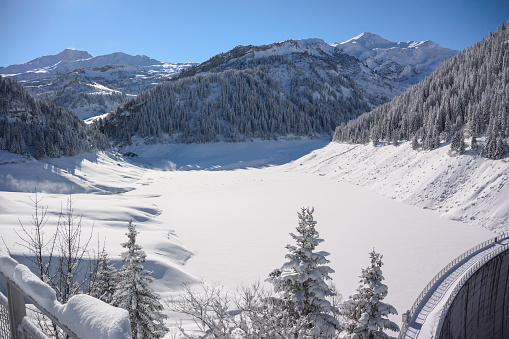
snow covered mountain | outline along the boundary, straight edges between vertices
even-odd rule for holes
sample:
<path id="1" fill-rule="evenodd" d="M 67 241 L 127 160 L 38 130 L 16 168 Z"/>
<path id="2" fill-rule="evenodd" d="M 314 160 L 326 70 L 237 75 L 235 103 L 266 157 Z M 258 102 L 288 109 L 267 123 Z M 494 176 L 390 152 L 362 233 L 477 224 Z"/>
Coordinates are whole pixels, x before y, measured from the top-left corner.
<path id="1" fill-rule="evenodd" d="M 509 30 L 506 25 L 500 25 L 496 32 L 491 32 L 488 37 L 461 52 L 441 65 L 429 76 L 389 103 L 359 117 L 336 129 L 334 140 L 342 142 L 365 143 L 371 141 L 375 144 L 382 143 L 397 145 L 401 140 L 412 141 L 413 149 L 433 150 L 444 144 L 450 144 L 451 155 L 469 153 L 496 160 L 505 156 L 509 150 L 508 142 L 509 134 L 509 92 L 507 88 L 507 79 L 509 75 L 509 51 L 507 47 L 509 39 Z M 469 146 L 465 139 L 470 139 Z"/>
<path id="2" fill-rule="evenodd" d="M 83 60 L 93 58 L 88 52 L 70 49 L 66 49 L 56 55 L 43 56 L 23 64 L 8 66 L 0 69 L 1 74 L 5 75 L 9 74 L 13 77 L 16 76 L 17 80 L 23 80 L 23 78 L 40 77 L 49 72 L 46 68 L 53 68 L 60 63 L 64 64 L 77 61 L 78 60 Z"/>
<path id="3" fill-rule="evenodd" d="M 320 39 L 286 40 L 285 41 L 259 46 L 238 46 L 228 52 L 219 54 L 200 64 L 183 70 L 169 81 L 120 106 L 103 122 L 102 130 L 112 139 L 121 142 L 129 142 L 133 136 L 154 140 L 169 139 L 175 142 L 192 142 L 239 141 L 256 138 L 268 139 L 284 136 L 305 136 L 332 135 L 332 129 L 383 103 L 400 94 L 419 78 L 429 74 L 439 62 L 445 60 L 449 55 L 443 51 L 434 57 L 432 52 L 421 53 L 422 48 L 410 43 L 402 45 L 409 53 L 420 57 L 407 57 L 393 69 L 407 67 L 405 72 L 389 73 L 388 61 L 385 69 L 370 67 L 373 63 L 358 58 L 359 54 L 345 52 L 353 44 L 329 44 Z M 366 36 L 356 38 L 365 52 L 371 48 L 375 57 L 381 47 L 387 48 L 395 44 L 379 38 L 369 42 Z M 442 48 L 435 44 L 437 51 Z M 386 52 L 384 59 L 390 58 Z"/>
<path id="4" fill-rule="evenodd" d="M 195 64 L 191 63 L 166 63 L 141 55 L 132 56 L 124 53 L 115 53 L 94 57 L 85 51 L 67 49 L 57 54 L 40 57 L 26 63 L 0 68 L 0 75 L 18 80 L 32 93 L 74 112 L 83 119 L 109 112 L 126 100 Z M 371 96 L 382 88 L 380 95 L 389 99 L 407 89 L 409 85 L 415 84 L 429 74 L 443 61 L 457 53 L 431 42 L 390 42 L 374 34 L 364 33 L 345 42 L 328 44 L 319 39 L 292 40 L 260 46 L 239 46 L 228 52 L 219 54 L 182 75 L 187 76 L 237 66 L 229 64 L 241 60 L 251 60 L 276 56 L 288 56 L 294 54 L 306 54 L 311 57 L 339 56 L 341 50 L 363 62 L 347 61 L 344 56 L 338 62 L 351 69 L 346 73 L 362 86 L 368 86 L 367 91 Z M 372 105 L 381 104 L 372 100 L 366 100 Z M 384 83 L 372 86 L 372 82 Z"/>
<path id="5" fill-rule="evenodd" d="M 143 55 L 132 56 L 124 53 L 115 53 L 93 57 L 88 52 L 68 49 L 56 55 L 44 56 L 20 65 L 13 65 L 0 69 L 0 74 L 18 80 L 32 93 L 39 97 L 47 99 L 74 112 L 83 119 L 107 112 L 117 106 L 126 99 L 130 98 L 179 72 L 182 69 L 193 65 L 193 63 L 167 63 L 156 60 Z"/>
<path id="6" fill-rule="evenodd" d="M 200 64 L 184 70 L 168 81 L 118 107 L 103 123 L 102 129 L 114 140 L 128 142 L 134 136 L 155 139 L 166 137 L 178 142 L 191 142 L 238 141 L 255 138 L 269 139 L 284 136 L 305 136 L 330 135 L 335 127 L 389 100 L 408 86 L 382 76 L 358 59 L 319 39 L 292 40 L 260 46 L 238 46 L 228 52 L 219 54 Z"/>
<path id="7" fill-rule="evenodd" d="M 418 83 L 433 71 L 445 60 L 457 54 L 458 51 L 445 48 L 432 41 L 423 41 L 391 42 L 375 34 L 364 32 L 358 36 L 343 42 L 330 44 L 340 48 L 346 53 L 363 61 L 366 66 L 375 71 L 380 75 L 401 84 L 402 88 Z"/>

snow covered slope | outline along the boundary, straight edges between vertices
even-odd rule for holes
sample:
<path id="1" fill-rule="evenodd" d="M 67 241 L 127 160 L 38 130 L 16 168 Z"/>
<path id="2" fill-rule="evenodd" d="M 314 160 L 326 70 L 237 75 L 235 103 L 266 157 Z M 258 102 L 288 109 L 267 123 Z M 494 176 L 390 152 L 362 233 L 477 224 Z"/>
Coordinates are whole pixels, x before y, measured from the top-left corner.
<path id="1" fill-rule="evenodd" d="M 413 151 L 410 144 L 406 142 L 396 147 L 390 146 L 355 145 L 338 143 L 332 143 L 286 166 L 289 170 L 313 173 L 356 185 L 365 186 L 384 196 L 426 209 L 437 210 L 443 217 L 481 226 L 500 233 L 509 231 L 509 163 L 507 159 L 491 160 L 480 157 L 474 152 L 470 151 L 463 155 L 449 156 L 449 147 L 444 146 L 432 151 Z"/>
<path id="2" fill-rule="evenodd" d="M 128 98 L 132 97 L 177 73 L 182 69 L 193 65 L 193 63 L 166 63 L 141 55 L 132 56 L 121 52 L 93 57 L 87 52 L 67 49 L 56 55 L 44 56 L 20 65 L 13 65 L 0 69 L 0 74 L 18 80 L 31 92 L 39 97 L 43 97 L 63 107 L 73 111 L 83 119 L 107 112 Z"/>
<path id="3" fill-rule="evenodd" d="M 343 42 L 330 44 L 340 48 L 346 53 L 355 57 L 364 62 L 366 66 L 375 71 L 380 75 L 387 78 L 400 83 L 402 87 L 415 84 L 435 70 L 442 62 L 458 53 L 458 51 L 445 48 L 432 41 L 423 41 L 391 42 L 375 34 L 364 32 L 358 36 Z"/>
<path id="4" fill-rule="evenodd" d="M 502 231 L 509 212 L 507 187 L 508 163 L 501 160 L 492 161 L 466 155 L 450 158 L 445 147 L 431 152 L 414 152 L 407 143 L 396 147 L 355 146 L 314 140 L 293 141 L 258 141 L 250 143 L 229 143 L 177 145 L 135 146 L 131 150 L 139 155 L 128 161 L 114 153 L 89 153 L 77 157 L 31 161 L 7 152 L 0 152 L 0 231 L 12 252 L 19 255 L 23 251 L 14 232 L 20 221 L 28 226 L 33 208 L 29 198 L 34 187 L 44 192 L 42 205 L 49 207 L 48 233 L 56 223 L 60 206 L 68 197 L 66 192 L 73 186 L 76 213 L 83 216 L 83 228 L 105 242 L 107 250 L 117 261 L 125 235 L 127 222 L 132 218 L 140 232 L 139 239 L 148 256 L 147 268 L 155 271 L 155 289 L 164 297 L 179 290 L 180 283 L 193 283 L 202 279 L 210 283 L 219 281 L 231 291 L 240 285 L 263 279 L 284 261 L 285 245 L 291 242 L 289 234 L 297 224 L 297 211 L 303 206 L 314 206 L 317 229 L 325 240 L 319 249 L 330 252 L 331 267 L 336 271 L 333 278 L 343 296 L 351 295 L 357 286 L 361 268 L 369 263 L 368 253 L 374 248 L 385 256 L 384 276 L 390 292 L 386 300 L 401 312 L 408 309 L 427 282 L 450 261 L 469 248 L 495 235 L 480 225 Z M 319 149 L 306 155 L 309 149 L 325 146 Z M 176 319 L 174 314 L 167 324 L 172 325 Z M 400 315 L 391 319 L 400 323 Z"/>

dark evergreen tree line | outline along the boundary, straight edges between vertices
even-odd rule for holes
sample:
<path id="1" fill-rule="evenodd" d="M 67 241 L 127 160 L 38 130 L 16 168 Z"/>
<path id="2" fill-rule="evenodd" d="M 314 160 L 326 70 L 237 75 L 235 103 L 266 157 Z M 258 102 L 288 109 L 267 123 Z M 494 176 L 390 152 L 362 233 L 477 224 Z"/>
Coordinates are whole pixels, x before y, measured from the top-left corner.
<path id="1" fill-rule="evenodd" d="M 453 141 L 454 147 L 461 151 L 461 137 L 471 138 L 471 149 L 477 148 L 478 138 L 483 136 L 485 141 L 481 153 L 485 158 L 498 159 L 508 153 L 507 138 L 509 134 L 509 31 L 506 24 L 502 24 L 486 38 L 461 52 L 456 56 L 446 61 L 432 74 L 400 96 L 368 113 L 337 128 L 333 137 L 334 141 L 361 143 L 384 141 L 390 143 L 400 140 L 412 140 L 414 149 L 419 148 L 419 142 L 423 149 L 430 150 L 437 148 L 443 142 Z"/>
<path id="2" fill-rule="evenodd" d="M 0 150 L 5 150 L 19 154 L 31 154 L 36 158 L 68 156 L 72 156 L 98 148 L 108 147 L 108 139 L 93 126 L 88 126 L 73 113 L 33 96 L 17 81 L 7 78 L 0 77 Z"/>
<path id="3" fill-rule="evenodd" d="M 259 58 L 237 58 L 224 63 L 210 61 L 205 73 L 195 73 L 205 65 L 188 69 L 179 76 L 143 93 L 120 106 L 107 118 L 99 123 L 100 128 L 110 139 L 122 142 L 129 142 L 133 136 L 158 140 L 168 135 L 178 142 L 192 142 L 241 141 L 254 138 L 271 139 L 289 135 L 304 136 L 332 135 L 335 127 L 388 100 L 385 96 L 370 94 L 347 74 L 359 67 L 359 61 L 343 53 L 331 55 L 313 56 L 306 53 L 294 53 L 289 55 L 276 55 Z M 386 86 L 386 93 L 396 90 L 383 82 L 377 86 Z"/>

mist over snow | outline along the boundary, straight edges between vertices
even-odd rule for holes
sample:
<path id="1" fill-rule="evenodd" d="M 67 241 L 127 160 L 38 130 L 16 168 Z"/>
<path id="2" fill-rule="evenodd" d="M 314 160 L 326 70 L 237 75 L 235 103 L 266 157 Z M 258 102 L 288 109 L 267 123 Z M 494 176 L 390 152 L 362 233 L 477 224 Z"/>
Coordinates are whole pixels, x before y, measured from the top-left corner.
<path id="1" fill-rule="evenodd" d="M 330 252 L 330 266 L 337 272 L 331 276 L 344 298 L 355 292 L 361 271 L 369 262 L 368 254 L 373 248 L 384 255 L 384 275 L 390 291 L 386 299 L 401 313 L 410 307 L 424 286 L 444 266 L 460 254 L 496 234 L 486 229 L 503 230 L 503 223 L 507 218 L 507 189 L 502 184 L 507 172 L 507 162 L 481 160 L 467 155 L 452 158 L 440 150 L 433 152 L 415 152 L 406 144 L 396 147 L 358 146 L 304 139 L 291 141 L 260 141 L 245 143 L 134 146 L 129 150 L 137 156 L 124 157 L 112 152 L 88 153 L 78 157 L 27 161 L 20 156 L 0 151 L 0 212 L 2 216 L 1 232 L 6 244 L 17 259 L 22 259 L 23 250 L 14 231 L 19 229 L 19 221 L 29 227 L 33 207 L 30 199 L 35 186 L 49 211 L 48 235 L 56 225 L 61 206 L 68 198 L 68 190 L 72 185 L 75 213 L 83 216 L 82 224 L 86 235 L 93 231 L 93 242 L 104 243 L 113 261 L 119 266 L 120 243 L 126 241 L 127 223 L 131 218 L 137 226 L 139 243 L 147 253 L 146 268 L 155 272 L 154 290 L 164 298 L 178 291 L 182 283 L 219 282 L 232 292 L 241 285 L 264 280 L 272 270 L 281 265 L 298 221 L 297 214 L 301 207 L 315 206 L 316 230 L 325 241 L 318 249 Z M 485 181 L 489 172 L 493 184 L 475 188 Z M 166 325 L 173 325 L 178 317 L 172 313 Z M 401 315 L 391 318 L 401 325 Z M 480 192 L 472 198 L 469 190 Z"/>

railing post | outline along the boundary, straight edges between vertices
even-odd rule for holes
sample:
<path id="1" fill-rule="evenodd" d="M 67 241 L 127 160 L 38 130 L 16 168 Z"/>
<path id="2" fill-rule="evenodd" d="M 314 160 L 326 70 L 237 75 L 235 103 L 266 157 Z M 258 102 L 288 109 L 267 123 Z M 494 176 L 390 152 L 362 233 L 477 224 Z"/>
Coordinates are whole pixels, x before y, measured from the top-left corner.
<path id="1" fill-rule="evenodd" d="M 21 337 L 18 331 L 18 327 L 21 323 L 26 314 L 25 297 L 14 287 L 8 279 L 6 279 L 7 294 L 8 300 L 9 318 L 10 322 L 11 338 L 16 339 L 21 338 Z"/>
<path id="2" fill-rule="evenodd" d="M 402 320 L 403 326 L 405 326 L 409 323 L 410 319 L 410 311 L 408 310 L 402 314 Z"/>

